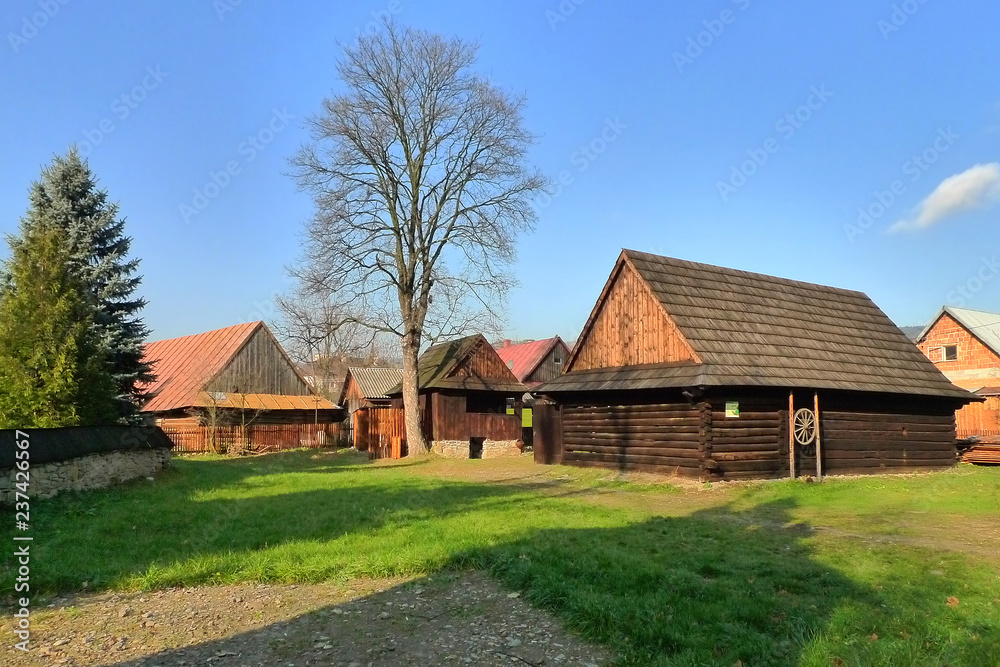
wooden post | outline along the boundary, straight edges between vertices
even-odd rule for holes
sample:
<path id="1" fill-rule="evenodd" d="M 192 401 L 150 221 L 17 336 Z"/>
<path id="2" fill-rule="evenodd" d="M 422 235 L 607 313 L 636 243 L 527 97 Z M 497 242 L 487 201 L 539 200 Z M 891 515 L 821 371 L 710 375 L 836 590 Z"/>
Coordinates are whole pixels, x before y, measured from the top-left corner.
<path id="1" fill-rule="evenodd" d="M 821 430 L 820 425 L 818 391 L 814 393 L 814 413 L 816 429 L 815 443 L 816 445 L 816 476 L 817 482 L 822 481 L 821 446 Z"/>
<path id="2" fill-rule="evenodd" d="M 794 391 L 790 391 L 789 398 L 789 456 L 790 478 L 795 479 L 796 475 L 795 447 L 794 424 Z"/>

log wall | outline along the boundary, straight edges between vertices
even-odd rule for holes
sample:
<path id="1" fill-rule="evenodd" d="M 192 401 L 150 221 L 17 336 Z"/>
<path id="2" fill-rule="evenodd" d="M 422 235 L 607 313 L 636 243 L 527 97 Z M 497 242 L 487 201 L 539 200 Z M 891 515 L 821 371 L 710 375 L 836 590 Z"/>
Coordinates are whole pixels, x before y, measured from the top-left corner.
<path id="1" fill-rule="evenodd" d="M 789 476 L 788 395 L 777 392 L 709 398 L 696 403 L 664 402 L 664 395 L 645 404 L 600 404 L 577 402 L 538 404 L 534 413 L 537 462 L 605 467 L 623 470 L 642 470 L 717 480 L 785 478 Z M 827 398 L 820 394 L 820 430 L 823 474 L 857 474 L 916 471 L 946 468 L 956 463 L 954 412 L 949 404 L 858 395 Z M 796 446 L 796 476 L 816 475 L 814 448 Z M 813 392 L 797 392 L 795 408 L 811 407 Z M 739 400 L 739 417 L 726 417 L 725 401 Z"/>
<path id="2" fill-rule="evenodd" d="M 954 414 L 940 415 L 921 415 L 888 412 L 868 413 L 837 411 L 825 411 L 821 409 L 822 447 L 824 469 L 827 474 L 862 474 L 892 471 L 902 472 L 946 468 L 955 464 L 956 458 Z"/>
<path id="3" fill-rule="evenodd" d="M 704 438 L 701 413 L 698 407 L 685 403 L 666 403 L 647 405 L 600 405 L 564 406 L 562 410 L 563 462 L 574 465 L 618 468 L 622 470 L 643 470 L 694 477 L 702 475 L 699 449 Z"/>

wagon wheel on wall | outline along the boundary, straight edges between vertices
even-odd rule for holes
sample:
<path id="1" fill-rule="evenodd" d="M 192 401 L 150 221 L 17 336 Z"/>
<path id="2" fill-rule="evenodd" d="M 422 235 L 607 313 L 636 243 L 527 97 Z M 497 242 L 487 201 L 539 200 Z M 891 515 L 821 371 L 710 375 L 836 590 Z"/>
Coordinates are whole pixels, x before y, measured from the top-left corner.
<path id="1" fill-rule="evenodd" d="M 815 456 L 815 444 L 818 428 L 818 423 L 815 415 L 813 411 L 806 408 L 802 408 L 794 412 L 793 427 L 794 437 L 800 452 L 807 456 Z"/>

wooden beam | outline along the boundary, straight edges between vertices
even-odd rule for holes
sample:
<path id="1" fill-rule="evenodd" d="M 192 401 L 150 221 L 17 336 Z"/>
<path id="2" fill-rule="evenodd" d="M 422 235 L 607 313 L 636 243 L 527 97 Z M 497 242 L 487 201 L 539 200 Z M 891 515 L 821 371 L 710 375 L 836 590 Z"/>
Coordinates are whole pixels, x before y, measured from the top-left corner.
<path id="1" fill-rule="evenodd" d="M 794 420 L 794 391 L 790 391 L 789 398 L 789 456 L 790 478 L 796 479 L 795 451 Z"/>
<path id="2" fill-rule="evenodd" d="M 814 394 L 814 414 L 816 422 L 816 476 L 817 482 L 822 481 L 822 464 L 821 439 L 820 416 L 818 393 L 818 390 Z"/>

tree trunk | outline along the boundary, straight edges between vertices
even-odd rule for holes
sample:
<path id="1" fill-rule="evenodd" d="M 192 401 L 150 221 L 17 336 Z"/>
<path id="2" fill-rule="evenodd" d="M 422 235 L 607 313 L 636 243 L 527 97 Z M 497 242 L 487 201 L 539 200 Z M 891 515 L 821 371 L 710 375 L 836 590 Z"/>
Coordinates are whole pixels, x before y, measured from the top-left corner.
<path id="1" fill-rule="evenodd" d="M 408 452 L 407 456 L 415 456 L 428 452 L 429 448 L 421 429 L 421 417 L 419 408 L 418 363 L 419 344 L 413 334 L 407 334 L 402 339 L 403 370 L 402 375 L 403 399 Z"/>

